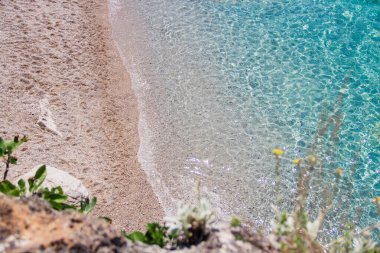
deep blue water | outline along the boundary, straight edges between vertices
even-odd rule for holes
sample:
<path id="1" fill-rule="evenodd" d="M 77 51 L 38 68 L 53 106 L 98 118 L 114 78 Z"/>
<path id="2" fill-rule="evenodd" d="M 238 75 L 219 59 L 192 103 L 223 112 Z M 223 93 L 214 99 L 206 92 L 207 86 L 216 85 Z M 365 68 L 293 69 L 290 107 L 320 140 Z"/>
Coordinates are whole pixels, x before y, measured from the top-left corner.
<path id="1" fill-rule="evenodd" d="M 147 1 L 115 0 L 119 17 L 127 10 L 136 12 L 138 17 L 132 20 L 119 18 L 116 36 L 126 37 L 135 46 L 119 43 L 134 80 L 142 114 L 150 131 L 140 128 L 143 147 L 148 138 L 150 148 L 141 148 L 141 162 L 152 169 L 148 171 L 153 182 L 158 174 L 166 191 L 158 194 L 171 194 L 174 201 L 192 198 L 191 189 L 199 179 L 207 196 L 227 215 L 237 214 L 251 221 L 257 226 L 266 228 L 272 216 L 270 204 L 275 204 L 274 160 L 270 153 L 273 147 L 280 146 L 285 150 L 285 157 L 291 161 L 282 161 L 282 194 L 288 201 L 280 207 L 290 210 L 296 190 L 297 172 L 291 162 L 294 157 L 303 157 L 311 153 L 316 154 L 322 163 L 313 174 L 308 205 L 311 214 L 315 216 L 324 198 L 323 189 L 331 189 L 335 181 L 335 169 L 341 167 L 345 172 L 338 186 L 338 194 L 334 199 L 334 208 L 329 212 L 324 228 L 324 235 L 335 236 L 340 233 L 343 225 L 351 220 L 360 227 L 369 226 L 380 219 L 372 199 L 380 194 L 380 1 L 264 0 L 218 0 L 157 0 Z M 133 32 L 122 27 L 121 22 L 137 22 L 141 25 Z"/>

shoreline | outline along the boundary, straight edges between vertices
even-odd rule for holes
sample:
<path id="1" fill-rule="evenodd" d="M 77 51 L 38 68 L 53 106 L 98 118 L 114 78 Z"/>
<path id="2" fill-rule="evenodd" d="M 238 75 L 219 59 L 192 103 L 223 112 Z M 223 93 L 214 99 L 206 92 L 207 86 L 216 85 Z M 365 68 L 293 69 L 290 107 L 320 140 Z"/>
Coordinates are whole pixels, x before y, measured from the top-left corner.
<path id="1" fill-rule="evenodd" d="M 0 11 L 4 17 L 0 22 L 3 36 L 0 46 L 0 53 L 2 57 L 0 69 L 0 99 L 5 102 L 0 117 L 8 123 L 0 128 L 2 137 L 9 138 L 17 134 L 27 134 L 31 140 L 25 144 L 26 150 L 17 152 L 19 164 L 11 169 L 9 176 L 11 180 L 25 173 L 37 164 L 45 163 L 68 172 L 82 181 L 90 191 L 92 196 L 98 197 L 98 204 L 92 216 L 110 216 L 117 228 L 127 230 L 144 229 L 147 222 L 161 220 L 164 214 L 161 206 L 138 160 L 137 154 L 139 148 L 137 99 L 132 88 L 131 79 L 123 64 L 112 36 L 112 30 L 108 13 L 108 1 L 100 4 L 93 0 L 80 3 L 75 1 L 53 2 L 38 0 L 32 3 L 21 1 L 2 1 Z M 41 112 L 39 107 L 41 100 L 48 101 L 48 106 L 57 129 L 56 135 L 37 125 Z"/>
<path id="2" fill-rule="evenodd" d="M 112 36 L 124 66 L 130 76 L 132 89 L 137 98 L 137 106 L 139 115 L 138 124 L 138 135 L 140 139 L 140 144 L 138 152 L 138 160 L 142 168 L 145 172 L 151 185 L 153 188 L 164 211 L 165 215 L 170 216 L 175 214 L 177 208 L 178 200 L 174 199 L 165 181 L 166 177 L 158 169 L 154 156 L 156 152 L 156 144 L 152 139 L 154 133 L 157 129 L 156 123 L 162 120 L 157 116 L 161 113 L 149 105 L 153 96 L 154 91 L 152 89 L 153 83 L 146 79 L 146 73 L 154 73 L 154 66 L 158 66 L 151 61 L 155 54 L 146 44 L 149 39 L 146 24 L 141 14 L 136 8 L 135 4 L 130 1 L 121 3 L 117 0 L 109 0 L 109 18 L 112 29 Z M 150 62 L 149 66 L 140 65 L 145 61 Z M 161 81 L 155 80 L 159 83 Z"/>

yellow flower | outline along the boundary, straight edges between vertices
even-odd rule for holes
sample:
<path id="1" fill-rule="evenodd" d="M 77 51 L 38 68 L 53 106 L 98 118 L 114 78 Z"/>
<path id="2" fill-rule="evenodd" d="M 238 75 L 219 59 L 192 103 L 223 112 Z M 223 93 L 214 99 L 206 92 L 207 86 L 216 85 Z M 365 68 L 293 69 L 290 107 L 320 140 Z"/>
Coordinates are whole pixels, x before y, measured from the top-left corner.
<path id="1" fill-rule="evenodd" d="M 374 198 L 374 202 L 378 205 L 380 205 L 380 196 L 378 196 Z"/>
<path id="2" fill-rule="evenodd" d="M 293 161 L 294 164 L 296 165 L 300 165 L 302 160 L 299 158 L 295 158 Z"/>
<path id="3" fill-rule="evenodd" d="M 307 160 L 310 165 L 315 165 L 317 162 L 317 158 L 313 155 L 309 155 L 308 157 L 307 155 Z"/>
<path id="4" fill-rule="evenodd" d="M 276 157 L 280 157 L 283 153 L 283 150 L 279 148 L 274 148 L 276 149 L 272 149 L 272 155 L 273 153 Z"/>
<path id="5" fill-rule="evenodd" d="M 343 169 L 339 167 L 339 168 L 336 169 L 336 173 L 340 178 L 343 174 Z"/>

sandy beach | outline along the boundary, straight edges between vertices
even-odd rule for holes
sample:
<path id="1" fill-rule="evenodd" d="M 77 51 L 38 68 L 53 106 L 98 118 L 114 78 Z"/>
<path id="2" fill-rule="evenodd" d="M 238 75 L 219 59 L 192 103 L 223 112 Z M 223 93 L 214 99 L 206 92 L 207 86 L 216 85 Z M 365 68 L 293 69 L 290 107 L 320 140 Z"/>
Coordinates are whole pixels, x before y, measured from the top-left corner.
<path id="1" fill-rule="evenodd" d="M 28 136 L 30 140 L 16 153 L 19 158 L 18 165 L 11 168 L 8 179 L 12 180 L 25 173 L 38 164 L 46 164 L 68 172 L 82 181 L 94 197 L 98 197 L 98 204 L 92 216 L 110 216 L 117 228 L 129 230 L 144 228 L 147 222 L 160 220 L 163 215 L 162 208 L 137 159 L 139 140 L 137 127 L 138 121 L 137 101 L 132 89 L 130 78 L 123 65 L 111 36 L 111 29 L 108 19 L 107 1 L 43 0 L 26 1 L 22 0 L 2 0 L 0 6 L 0 136 L 8 139 L 17 134 Z M 48 111 L 54 127 L 49 129 L 43 123 L 38 124 L 43 112 Z"/>

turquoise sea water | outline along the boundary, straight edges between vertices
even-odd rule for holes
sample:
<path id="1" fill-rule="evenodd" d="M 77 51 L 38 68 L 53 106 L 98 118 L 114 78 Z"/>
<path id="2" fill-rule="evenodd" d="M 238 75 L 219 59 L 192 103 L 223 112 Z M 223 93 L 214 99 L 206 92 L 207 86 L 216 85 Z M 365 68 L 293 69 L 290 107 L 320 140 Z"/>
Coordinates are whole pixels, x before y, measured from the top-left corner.
<path id="1" fill-rule="evenodd" d="M 321 161 L 322 166 L 314 171 L 308 204 L 312 217 L 316 215 L 324 198 L 323 191 L 335 182 L 335 168 L 342 167 L 344 172 L 334 204 L 327 217 L 322 238 L 337 236 L 346 222 L 351 221 L 362 228 L 380 220 L 372 198 L 380 195 L 380 1 L 266 0 L 153 0 L 147 1 L 125 0 L 110 0 L 114 37 L 130 73 L 139 102 L 140 117 L 139 130 L 141 141 L 139 158 L 167 212 L 172 212 L 177 201 L 194 199 L 193 187 L 201 180 L 202 190 L 220 210 L 221 216 L 238 215 L 267 230 L 273 214 L 271 205 L 277 203 L 277 188 L 286 200 L 279 208 L 291 210 L 296 189 L 297 171 L 290 161 L 283 161 L 281 167 L 281 185 L 275 185 L 274 161 L 270 150 L 277 146 L 284 148 L 287 160 L 314 152 Z"/>

